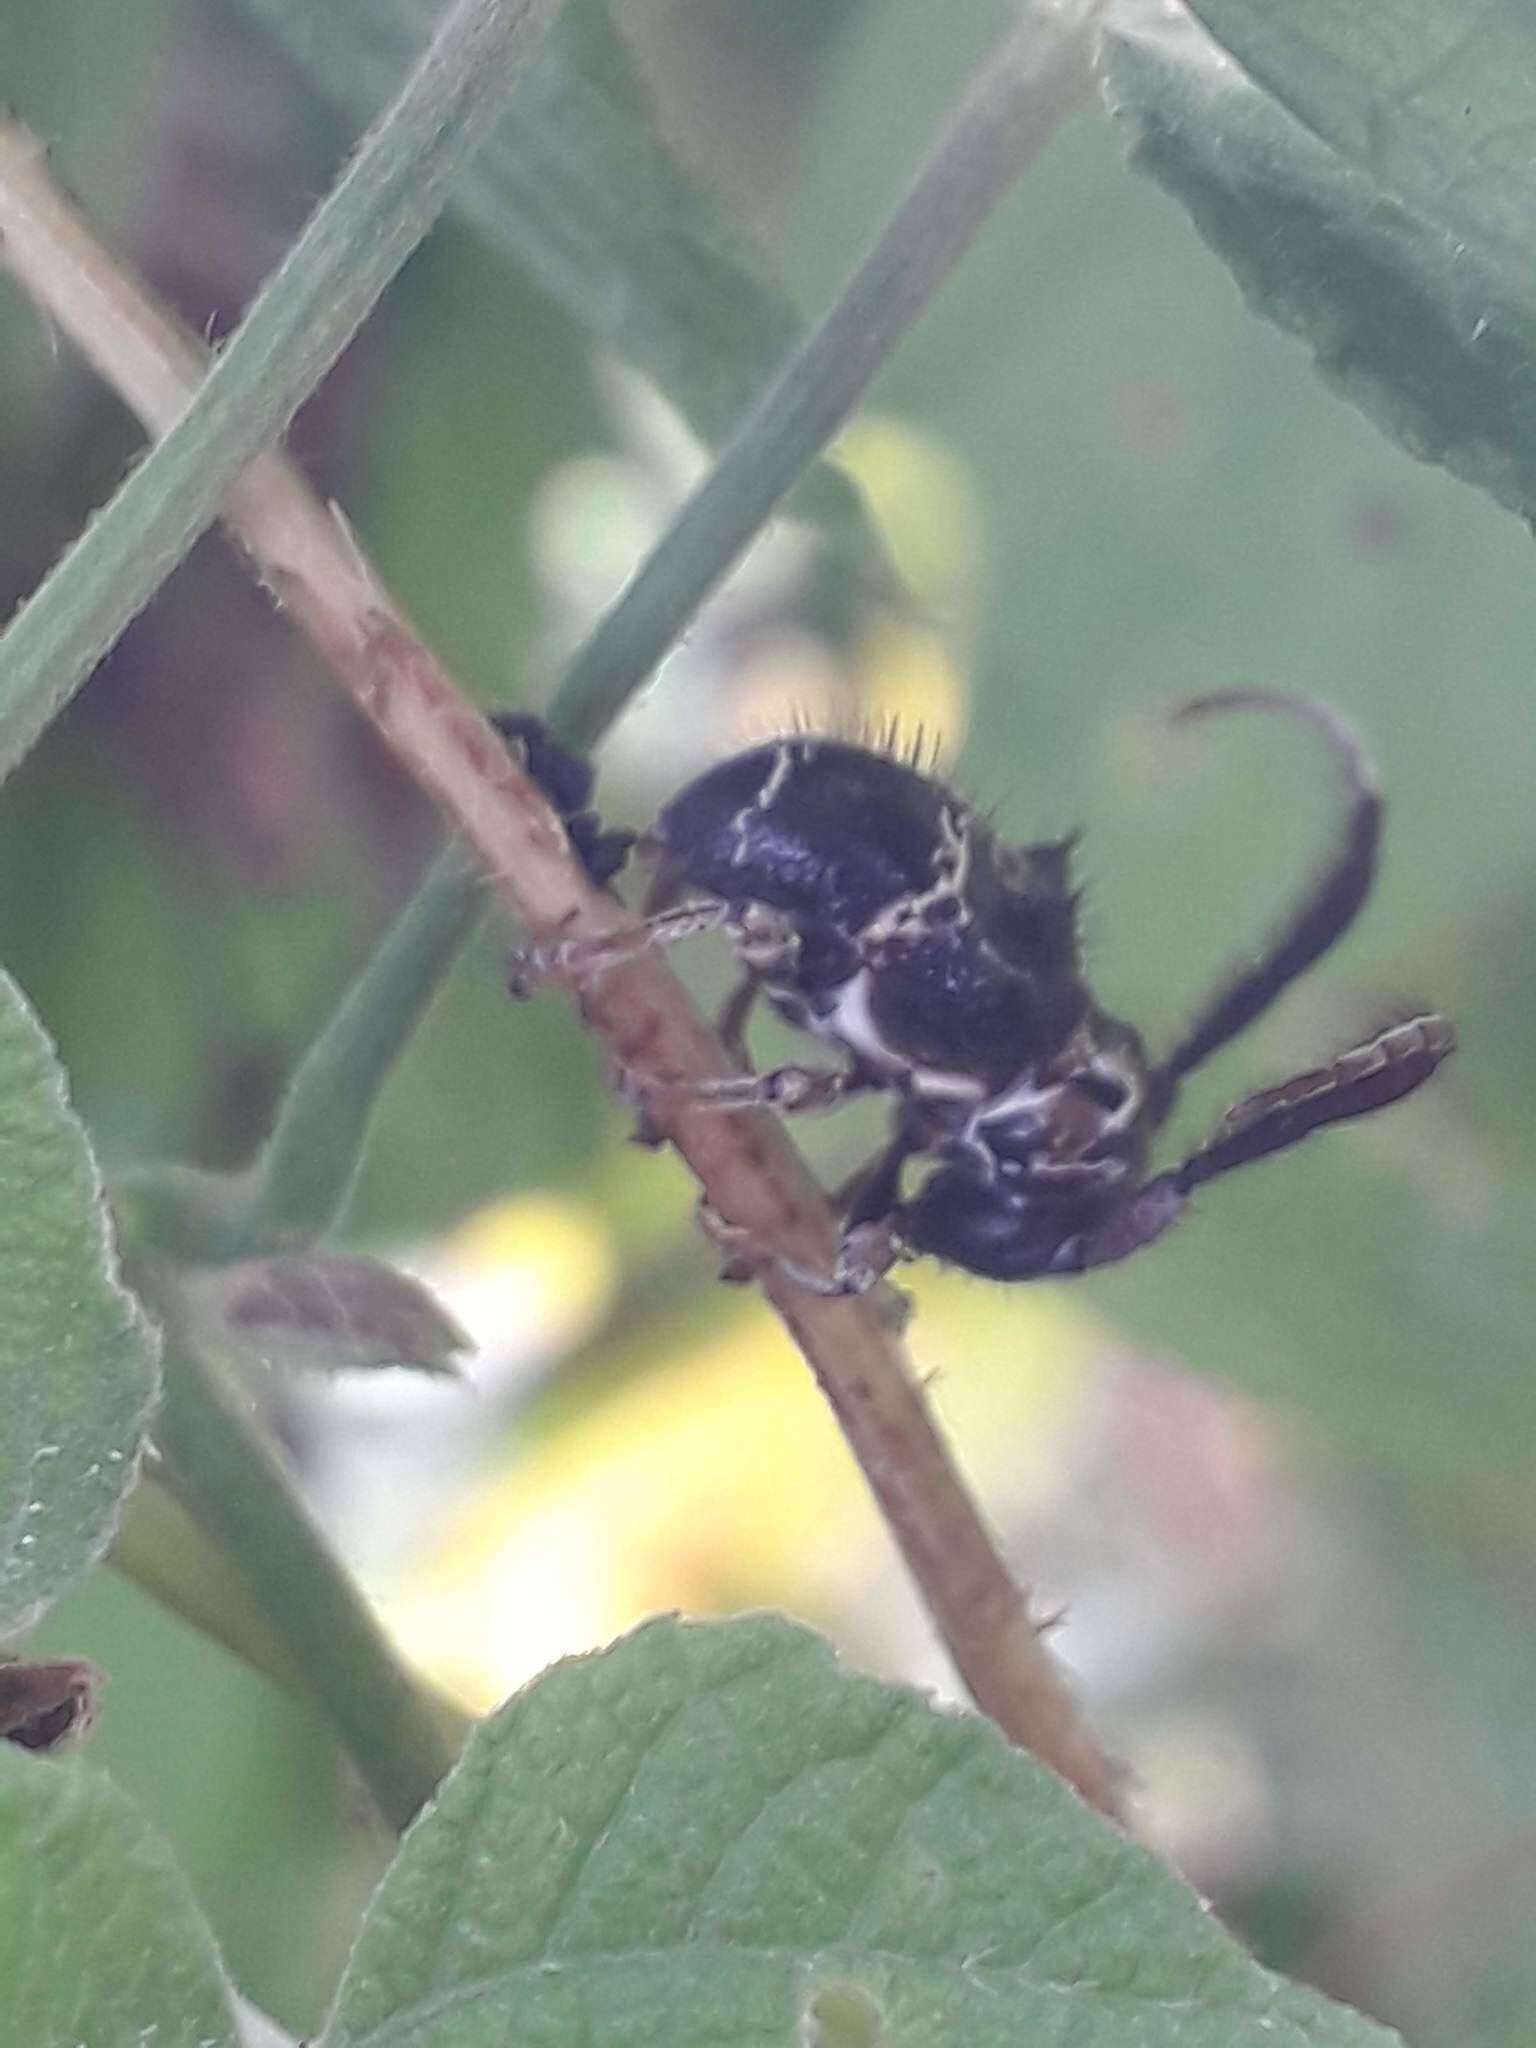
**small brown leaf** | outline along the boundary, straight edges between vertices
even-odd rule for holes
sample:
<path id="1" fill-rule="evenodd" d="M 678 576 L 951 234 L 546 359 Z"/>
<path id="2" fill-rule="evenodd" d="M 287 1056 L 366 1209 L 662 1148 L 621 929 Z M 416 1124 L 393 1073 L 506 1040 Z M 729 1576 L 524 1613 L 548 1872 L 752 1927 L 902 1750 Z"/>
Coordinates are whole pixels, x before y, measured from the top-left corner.
<path id="1" fill-rule="evenodd" d="M 468 1339 L 421 1283 L 378 1260 L 356 1255 L 299 1255 L 246 1262 L 221 1270 L 215 1281 L 219 1311 L 227 1332 L 283 1361 L 328 1370 L 406 1366 L 430 1373 L 452 1373 L 454 1353 L 470 1348 Z"/>
<path id="2" fill-rule="evenodd" d="M 0 1738 L 36 1752 L 52 1752 L 71 1740 L 78 1741 L 87 1734 L 95 1718 L 96 1700 L 105 1675 L 85 1660 L 67 1659 L 48 1662 L 0 1661 Z"/>

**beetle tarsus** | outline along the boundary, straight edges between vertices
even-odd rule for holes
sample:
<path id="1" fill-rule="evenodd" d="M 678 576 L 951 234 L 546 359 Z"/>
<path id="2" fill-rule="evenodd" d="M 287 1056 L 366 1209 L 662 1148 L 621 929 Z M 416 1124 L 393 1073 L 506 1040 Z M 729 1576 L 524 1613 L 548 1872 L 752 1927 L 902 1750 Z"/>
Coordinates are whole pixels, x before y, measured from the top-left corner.
<path id="1" fill-rule="evenodd" d="M 586 934 L 514 951 L 507 957 L 506 968 L 508 994 L 519 1000 L 530 998 L 549 979 L 571 980 L 586 986 L 613 969 L 650 951 L 720 927 L 727 920 L 725 905 L 688 905 L 657 915 L 636 928 L 605 934 Z"/>

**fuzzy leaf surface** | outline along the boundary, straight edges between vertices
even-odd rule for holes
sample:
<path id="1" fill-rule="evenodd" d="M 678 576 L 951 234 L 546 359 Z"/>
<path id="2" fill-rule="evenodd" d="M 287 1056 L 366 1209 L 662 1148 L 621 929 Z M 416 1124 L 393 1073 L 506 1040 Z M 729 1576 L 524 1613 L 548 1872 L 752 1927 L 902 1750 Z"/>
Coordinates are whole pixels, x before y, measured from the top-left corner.
<path id="1" fill-rule="evenodd" d="M 1254 309 L 1308 343 L 1321 373 L 1413 455 L 1443 465 L 1528 518 L 1536 508 L 1536 16 L 1503 0 L 1467 18 L 1422 0 L 1354 0 L 1326 6 L 1315 0 L 1196 0 L 1194 10 L 1212 34 L 1154 0 L 1122 0 L 1111 17 L 1110 96 L 1135 129 L 1134 160 L 1182 201 L 1203 236 L 1226 261 Z"/>
<path id="2" fill-rule="evenodd" d="M 27 1626 L 106 1549 L 134 1471 L 145 1417 L 157 1385 L 156 1344 L 132 1297 L 118 1281 L 98 1174 L 86 1137 L 67 1100 L 63 1074 L 42 1029 L 13 981 L 0 974 L 0 1641 Z"/>
<path id="3" fill-rule="evenodd" d="M 117 2044 L 153 2043 L 155 2048 L 233 2048 L 237 2038 L 218 1956 L 185 1879 L 170 1854 L 111 1780 L 85 1765 L 47 1762 L 0 1744 L 0 1968 L 4 2037 L 8 2042 L 117 2048 Z"/>
<path id="4" fill-rule="evenodd" d="M 323 2048 L 560 2048 L 599 2041 L 611 2048 L 798 2048 L 808 2040 L 908 2048 L 1098 2048 L 1388 2048 L 1393 2036 L 1256 1966 L 1162 1865 L 1095 1817 L 1052 1774 L 1007 1746 L 987 1722 L 936 1711 L 916 1693 L 843 1673 L 819 1638 L 762 1615 L 726 1624 L 654 1620 L 606 1652 L 556 1666 L 481 1726 L 437 1800 L 407 1837 L 367 1916 Z"/>

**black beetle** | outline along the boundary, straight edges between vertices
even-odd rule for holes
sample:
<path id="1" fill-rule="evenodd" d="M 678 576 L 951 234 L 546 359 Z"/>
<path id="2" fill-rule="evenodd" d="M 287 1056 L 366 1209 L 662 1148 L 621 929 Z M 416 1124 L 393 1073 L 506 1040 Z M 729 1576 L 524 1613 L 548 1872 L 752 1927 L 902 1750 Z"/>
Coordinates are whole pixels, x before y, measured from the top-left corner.
<path id="1" fill-rule="evenodd" d="M 1264 950 L 1213 995 L 1169 1053 L 1153 1063 L 1136 1031 L 1096 1005 L 1082 975 L 1068 840 L 1010 846 L 961 798 L 916 764 L 858 744 L 801 734 L 765 743 L 707 770 L 666 804 L 645 844 L 658 863 L 642 944 L 665 943 L 711 927 L 728 935 L 746 974 L 722 1017 L 722 1033 L 746 1069 L 745 1022 L 756 994 L 846 1056 L 835 1069 L 793 1065 L 694 1087 L 719 1107 L 823 1108 L 858 1090 L 885 1089 L 897 1099 L 892 1139 L 840 1197 L 848 1226 L 835 1273 L 796 1275 L 820 1291 L 861 1292 L 898 1257 L 925 1253 L 991 1278 L 1015 1280 L 1080 1271 L 1121 1258 L 1163 1234 L 1200 1183 L 1295 1142 L 1315 1128 L 1381 1107 L 1421 1085 L 1454 1045 L 1449 1025 L 1428 1012 L 1391 1025 L 1328 1064 L 1243 1100 L 1180 1165 L 1148 1178 L 1151 1146 L 1186 1075 L 1252 1022 L 1351 925 L 1372 885 L 1382 801 L 1359 741 L 1334 711 L 1312 700 L 1269 691 L 1229 691 L 1183 704 L 1181 720 L 1233 709 L 1263 709 L 1306 722 L 1328 742 L 1344 782 L 1345 822 L 1338 846 Z M 615 944 L 574 941 L 526 964 L 600 969 Z M 902 1196 L 903 1170 L 915 1159 L 934 1167 L 912 1198 Z"/>

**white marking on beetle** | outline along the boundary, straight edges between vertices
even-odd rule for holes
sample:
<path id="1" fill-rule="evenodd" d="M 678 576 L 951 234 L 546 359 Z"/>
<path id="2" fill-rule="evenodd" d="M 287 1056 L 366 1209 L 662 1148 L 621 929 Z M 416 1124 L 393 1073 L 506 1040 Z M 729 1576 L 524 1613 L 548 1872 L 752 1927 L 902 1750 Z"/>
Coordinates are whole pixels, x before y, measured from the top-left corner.
<path id="1" fill-rule="evenodd" d="M 928 912 L 937 905 L 953 899 L 960 907 L 950 929 L 960 929 L 973 920 L 964 892 L 969 878 L 972 853 L 972 820 L 969 813 L 946 804 L 940 810 L 940 839 L 932 854 L 933 885 L 925 891 L 903 894 L 881 909 L 858 934 L 858 944 L 867 958 L 894 942 L 908 941 L 929 931 Z"/>
<path id="2" fill-rule="evenodd" d="M 983 1084 L 972 1075 L 919 1063 L 889 1043 L 873 1015 L 870 1000 L 875 978 L 866 967 L 833 990 L 826 1009 L 812 1020 L 811 1027 L 819 1035 L 850 1048 L 868 1066 L 906 1088 L 913 1096 L 926 1100 L 975 1102 L 981 1094 Z"/>
<path id="3" fill-rule="evenodd" d="M 1125 1170 L 1123 1161 L 1087 1161 L 1082 1155 L 1129 1130 L 1144 1107 L 1144 1075 L 1116 1047 L 1099 1046 L 1088 1031 L 1081 1031 L 1044 1071 L 1034 1065 L 1025 1068 L 1007 1086 L 979 1104 L 958 1141 L 978 1151 L 988 1150 L 986 1131 L 1010 1126 L 1022 1142 L 1037 1137 L 1058 1157 L 1043 1157 L 1031 1165 L 1031 1176 L 1071 1178 L 1089 1172 L 1096 1178 L 1116 1179 Z M 1107 1080 L 1122 1090 L 1122 1100 L 1111 1110 L 1095 1105 L 1074 1084 L 1087 1075 Z"/>
<path id="4" fill-rule="evenodd" d="M 802 751 L 794 742 L 785 742 L 777 748 L 774 762 L 757 796 L 756 803 L 758 809 L 766 812 L 776 800 L 797 764 L 797 758 Z"/>
<path id="5" fill-rule="evenodd" d="M 903 1076 L 910 1071 L 910 1061 L 886 1041 L 874 1019 L 870 1006 L 872 977 L 868 969 L 861 969 L 832 992 L 829 1007 L 815 1019 L 814 1027 L 819 1034 L 845 1044 L 877 1071 L 895 1077 Z"/>
<path id="6" fill-rule="evenodd" d="M 777 799 L 795 767 L 799 748 L 794 741 L 782 741 L 774 747 L 772 762 L 763 782 L 750 800 L 731 819 L 729 829 L 736 838 L 730 857 L 732 866 L 742 866 L 750 858 L 749 827 L 751 820 L 766 813 Z"/>

